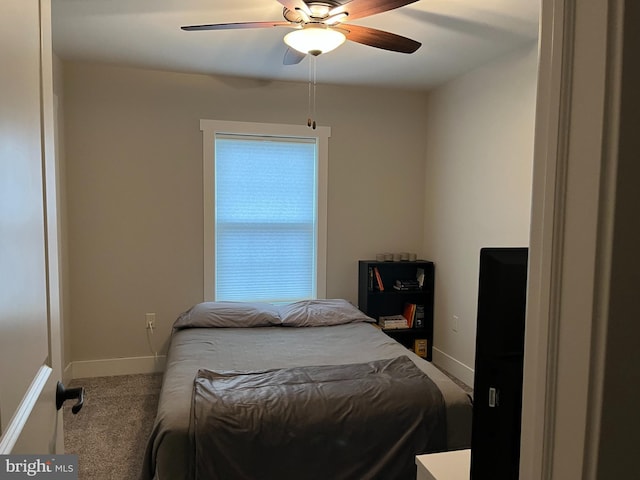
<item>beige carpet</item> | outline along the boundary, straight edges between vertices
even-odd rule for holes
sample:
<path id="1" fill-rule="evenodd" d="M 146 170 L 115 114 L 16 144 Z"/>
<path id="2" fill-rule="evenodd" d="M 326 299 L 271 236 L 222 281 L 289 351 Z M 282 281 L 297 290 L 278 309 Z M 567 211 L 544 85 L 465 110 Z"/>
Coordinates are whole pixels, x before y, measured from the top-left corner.
<path id="1" fill-rule="evenodd" d="M 72 401 L 65 403 L 63 415 L 66 453 L 79 455 L 79 480 L 136 480 L 141 470 L 146 442 L 154 421 L 162 378 L 160 374 L 141 374 L 72 380 L 67 387 L 83 386 L 85 390 L 84 406 L 76 416 L 71 413 Z"/>

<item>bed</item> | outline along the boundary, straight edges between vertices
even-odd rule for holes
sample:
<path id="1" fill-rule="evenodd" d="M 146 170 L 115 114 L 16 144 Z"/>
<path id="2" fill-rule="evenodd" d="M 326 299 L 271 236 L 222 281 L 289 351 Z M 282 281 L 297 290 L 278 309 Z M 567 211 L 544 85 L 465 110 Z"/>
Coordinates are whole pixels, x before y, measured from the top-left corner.
<path id="1" fill-rule="evenodd" d="M 142 480 L 241 479 L 392 479 L 415 478 L 414 455 L 470 447 L 472 407 L 470 397 L 442 372 L 380 331 L 370 318 L 344 300 L 314 300 L 282 306 L 233 302 L 208 302 L 196 305 L 176 319 L 171 339 L 155 423 L 147 445 L 142 475 Z"/>

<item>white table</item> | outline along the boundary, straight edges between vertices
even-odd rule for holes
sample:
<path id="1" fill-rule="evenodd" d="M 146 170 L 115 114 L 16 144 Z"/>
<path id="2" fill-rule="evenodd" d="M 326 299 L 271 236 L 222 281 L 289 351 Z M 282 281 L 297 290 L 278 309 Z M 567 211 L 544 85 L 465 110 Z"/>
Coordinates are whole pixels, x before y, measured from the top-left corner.
<path id="1" fill-rule="evenodd" d="M 416 456 L 417 474 L 417 480 L 469 480 L 470 476 L 470 467 L 471 449 L 431 454 L 420 455 Z"/>

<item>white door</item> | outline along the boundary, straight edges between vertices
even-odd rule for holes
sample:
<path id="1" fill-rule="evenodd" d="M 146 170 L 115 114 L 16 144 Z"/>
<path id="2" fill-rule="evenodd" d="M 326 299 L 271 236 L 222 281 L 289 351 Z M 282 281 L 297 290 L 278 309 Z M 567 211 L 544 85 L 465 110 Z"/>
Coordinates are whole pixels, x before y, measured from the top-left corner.
<path id="1" fill-rule="evenodd" d="M 50 0 L 1 0 L 0 5 L 0 177 L 0 454 L 17 453 L 47 454 L 63 452 L 62 418 L 55 405 L 56 382 L 61 376 L 60 320 L 55 151 L 54 144 Z"/>

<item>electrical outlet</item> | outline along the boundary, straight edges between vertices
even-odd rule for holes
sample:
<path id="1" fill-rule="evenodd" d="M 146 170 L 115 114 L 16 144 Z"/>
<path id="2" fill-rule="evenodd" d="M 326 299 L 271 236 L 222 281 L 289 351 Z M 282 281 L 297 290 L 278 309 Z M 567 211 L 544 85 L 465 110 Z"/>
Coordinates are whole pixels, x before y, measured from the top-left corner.
<path id="1" fill-rule="evenodd" d="M 451 327 L 454 332 L 458 332 L 459 317 L 457 315 L 453 315 L 452 318 L 452 323 Z"/>
<path id="2" fill-rule="evenodd" d="M 156 314 L 154 313 L 146 313 L 145 316 L 145 324 L 146 328 L 151 330 L 156 327 L 155 326 Z"/>

